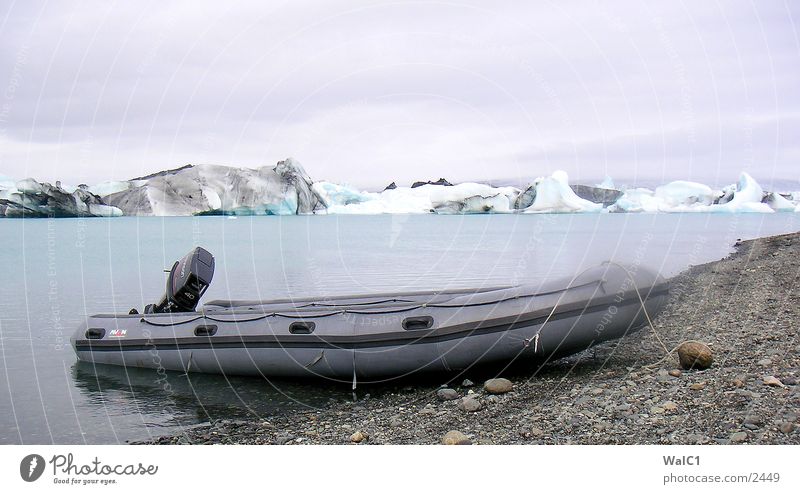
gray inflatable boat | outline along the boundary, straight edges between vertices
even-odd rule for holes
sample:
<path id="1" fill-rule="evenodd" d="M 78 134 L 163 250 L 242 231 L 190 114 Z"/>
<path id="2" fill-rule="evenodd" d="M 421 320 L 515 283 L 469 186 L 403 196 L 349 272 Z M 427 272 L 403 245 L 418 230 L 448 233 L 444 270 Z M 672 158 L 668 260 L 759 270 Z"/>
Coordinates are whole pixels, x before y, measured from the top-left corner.
<path id="1" fill-rule="evenodd" d="M 197 303 L 210 282 L 214 266 L 213 256 L 199 247 L 173 265 L 167 285 L 167 292 L 158 304 L 149 305 L 142 314 L 99 314 L 88 317 L 71 339 L 79 361 L 190 372 L 293 377 L 317 376 L 356 382 L 401 376 L 421 371 L 459 371 L 478 364 L 510 362 L 520 358 L 551 359 L 582 351 L 600 342 L 618 338 L 644 326 L 666 301 L 668 290 L 665 279 L 640 267 L 634 270 L 608 262 L 572 278 L 535 285 L 432 292 L 399 293 L 262 301 L 215 300 L 197 309 Z"/>

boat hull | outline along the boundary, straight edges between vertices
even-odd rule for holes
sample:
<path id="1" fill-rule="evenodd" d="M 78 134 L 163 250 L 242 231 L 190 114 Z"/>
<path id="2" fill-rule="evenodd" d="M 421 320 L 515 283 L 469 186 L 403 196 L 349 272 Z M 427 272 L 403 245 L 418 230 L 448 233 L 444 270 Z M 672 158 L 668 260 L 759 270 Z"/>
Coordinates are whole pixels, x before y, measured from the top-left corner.
<path id="1" fill-rule="evenodd" d="M 627 269 L 612 263 L 588 270 L 575 279 L 552 282 L 538 286 L 524 286 L 468 292 L 424 293 L 265 302 L 213 302 L 194 313 L 130 315 L 104 314 L 89 316 L 71 339 L 79 360 L 97 363 L 190 372 L 291 377 L 322 377 L 348 381 L 369 381 L 427 371 L 458 371 L 482 364 L 509 362 L 519 359 L 553 359 L 581 351 L 600 342 L 621 337 L 642 327 L 655 314 L 667 300 L 667 282 L 649 271 Z"/>

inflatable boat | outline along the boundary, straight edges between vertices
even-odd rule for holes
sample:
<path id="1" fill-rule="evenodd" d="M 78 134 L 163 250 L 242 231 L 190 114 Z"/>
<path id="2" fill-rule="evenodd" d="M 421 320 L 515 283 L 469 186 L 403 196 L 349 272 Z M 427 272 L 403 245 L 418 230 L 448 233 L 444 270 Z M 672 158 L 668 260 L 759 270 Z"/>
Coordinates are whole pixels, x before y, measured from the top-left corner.
<path id="1" fill-rule="evenodd" d="M 534 285 L 492 287 L 470 290 L 397 293 L 258 301 L 214 300 L 197 309 L 199 300 L 210 283 L 214 269 L 213 255 L 198 247 L 172 266 L 164 295 L 157 304 L 148 305 L 141 314 L 133 308 L 129 314 L 100 314 L 89 316 L 70 339 L 79 360 L 101 364 L 232 375 L 293 376 L 317 376 L 352 381 L 397 377 L 421 371 L 459 371 L 478 364 L 510 362 L 520 358 L 551 359 L 579 352 L 601 342 L 623 336 L 643 326 L 665 303 L 669 287 L 662 277 L 641 267 L 633 268 L 606 262 L 571 278 Z"/>

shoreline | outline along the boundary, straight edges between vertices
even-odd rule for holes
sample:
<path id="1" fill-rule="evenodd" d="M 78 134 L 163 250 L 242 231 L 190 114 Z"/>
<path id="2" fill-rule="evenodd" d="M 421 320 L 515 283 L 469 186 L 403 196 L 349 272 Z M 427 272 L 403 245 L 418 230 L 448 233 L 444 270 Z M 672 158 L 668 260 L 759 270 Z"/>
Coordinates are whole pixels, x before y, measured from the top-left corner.
<path id="1" fill-rule="evenodd" d="M 322 409 L 301 411 L 257 421 L 219 421 L 186 429 L 178 434 L 161 437 L 145 444 L 410 444 L 440 444 L 448 431 L 459 431 L 459 441 L 480 444 L 800 444 L 800 386 L 796 386 L 800 375 L 800 294 L 796 291 L 800 275 L 800 232 L 740 242 L 735 252 L 721 260 L 693 267 L 671 278 L 671 296 L 663 311 L 654 319 L 655 331 L 670 350 L 686 339 L 707 342 L 714 352 L 714 364 L 707 370 L 679 371 L 677 354 L 667 355 L 649 326 L 620 340 L 605 343 L 579 354 L 544 365 L 518 366 L 502 375 L 513 383 L 512 391 L 493 395 L 481 386 L 490 375 L 465 375 L 476 382 L 473 386 L 462 377 L 448 384 L 448 391 L 437 385 L 448 376 L 425 376 L 406 386 L 394 386 L 370 396 L 370 387 L 358 391 L 356 401 L 336 402 Z"/>

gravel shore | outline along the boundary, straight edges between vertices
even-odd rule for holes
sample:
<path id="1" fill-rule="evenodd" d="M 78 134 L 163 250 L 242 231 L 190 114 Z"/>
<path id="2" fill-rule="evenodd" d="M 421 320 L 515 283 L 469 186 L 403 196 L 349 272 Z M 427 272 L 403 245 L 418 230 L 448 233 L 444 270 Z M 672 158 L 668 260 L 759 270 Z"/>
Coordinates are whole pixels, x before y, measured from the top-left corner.
<path id="1" fill-rule="evenodd" d="M 800 296 L 797 289 L 800 273 L 800 233 L 743 242 L 727 259 L 689 269 L 672 280 L 670 301 L 654 322 L 655 332 L 648 327 L 622 340 L 541 367 L 517 368 L 502 375 L 507 379 L 483 384 L 491 375 L 466 375 L 439 387 L 447 377 L 428 376 L 411 384 L 381 390 L 359 389 L 357 401 L 331 403 L 328 407 L 250 422 L 224 420 L 186 430 L 184 434 L 159 438 L 154 444 L 429 444 L 452 443 L 501 444 L 800 444 L 800 387 L 796 385 L 800 375 Z M 687 339 L 707 343 L 714 353 L 714 364 L 707 370 L 680 370 L 676 353 L 667 354 L 655 334 L 672 350 Z"/>

